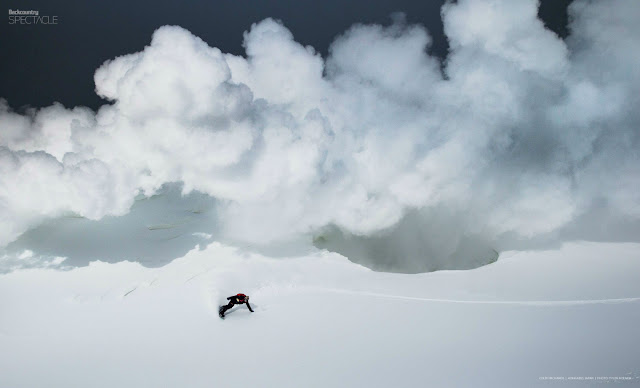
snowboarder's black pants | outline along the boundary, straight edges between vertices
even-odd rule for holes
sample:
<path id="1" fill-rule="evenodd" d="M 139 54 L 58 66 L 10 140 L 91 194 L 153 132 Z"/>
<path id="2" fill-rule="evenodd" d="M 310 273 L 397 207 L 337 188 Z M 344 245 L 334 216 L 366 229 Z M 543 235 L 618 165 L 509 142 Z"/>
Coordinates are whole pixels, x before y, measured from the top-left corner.
<path id="1" fill-rule="evenodd" d="M 221 313 L 223 314 L 228 310 L 232 308 L 236 303 L 235 303 L 232 301 L 231 301 L 226 305 L 221 307 Z M 253 311 L 251 307 L 248 302 L 244 302 L 246 303 L 238 303 L 241 304 L 246 304 L 248 308 L 252 313 Z"/>

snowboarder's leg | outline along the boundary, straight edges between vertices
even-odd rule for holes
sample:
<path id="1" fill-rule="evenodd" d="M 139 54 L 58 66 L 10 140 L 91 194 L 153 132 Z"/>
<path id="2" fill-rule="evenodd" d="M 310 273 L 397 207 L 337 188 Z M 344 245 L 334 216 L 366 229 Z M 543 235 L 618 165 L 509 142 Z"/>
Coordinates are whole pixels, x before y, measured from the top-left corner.
<path id="1" fill-rule="evenodd" d="M 219 311 L 219 315 L 222 317 L 224 317 L 225 312 L 233 307 L 233 303 L 231 302 L 227 303 L 229 304 L 220 307 Z"/>
<path id="2" fill-rule="evenodd" d="M 254 312 L 251 307 L 248 301 L 247 300 L 246 304 L 248 308 L 251 312 Z"/>

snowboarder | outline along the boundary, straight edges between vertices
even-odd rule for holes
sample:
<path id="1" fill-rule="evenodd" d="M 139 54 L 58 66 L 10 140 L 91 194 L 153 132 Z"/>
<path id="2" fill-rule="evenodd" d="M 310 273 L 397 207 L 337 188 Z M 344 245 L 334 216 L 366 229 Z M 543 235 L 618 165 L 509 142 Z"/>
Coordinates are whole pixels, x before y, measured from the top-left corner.
<path id="1" fill-rule="evenodd" d="M 254 312 L 251 307 L 249 303 L 249 296 L 244 294 L 240 293 L 239 294 L 232 296 L 226 298 L 230 301 L 228 304 L 220 307 L 219 312 L 220 317 L 223 318 L 226 311 L 230 309 L 235 305 L 246 304 L 250 312 Z"/>

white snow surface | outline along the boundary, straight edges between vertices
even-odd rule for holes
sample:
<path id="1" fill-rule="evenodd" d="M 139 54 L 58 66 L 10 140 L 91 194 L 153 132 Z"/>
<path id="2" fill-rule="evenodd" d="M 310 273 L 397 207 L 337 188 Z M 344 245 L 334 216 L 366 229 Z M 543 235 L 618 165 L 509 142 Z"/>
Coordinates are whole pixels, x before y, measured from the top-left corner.
<path id="1" fill-rule="evenodd" d="M 597 386 L 601 383 L 640 384 L 640 282 L 640 244 L 575 242 L 550 251 L 504 252 L 496 263 L 469 271 L 444 271 L 413 275 L 373 272 L 336 254 L 320 251 L 304 257 L 278 259 L 261 256 L 214 242 L 160 268 L 147 268 L 132 262 L 107 263 L 99 262 L 69 270 L 49 268 L 17 270 L 0 276 L 0 387 L 482 387 Z M 224 321 L 217 316 L 217 307 L 238 291 L 250 295 L 255 314 L 240 306 L 230 311 Z"/>

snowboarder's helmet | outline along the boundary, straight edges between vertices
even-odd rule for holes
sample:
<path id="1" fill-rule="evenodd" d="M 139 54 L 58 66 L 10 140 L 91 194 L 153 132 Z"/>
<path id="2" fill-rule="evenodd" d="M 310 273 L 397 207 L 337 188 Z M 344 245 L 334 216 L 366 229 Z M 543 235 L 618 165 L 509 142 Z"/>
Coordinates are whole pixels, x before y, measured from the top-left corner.
<path id="1" fill-rule="evenodd" d="M 246 297 L 246 295 L 241 293 L 240 293 L 238 294 L 237 295 L 237 296 L 242 298 Z"/>

